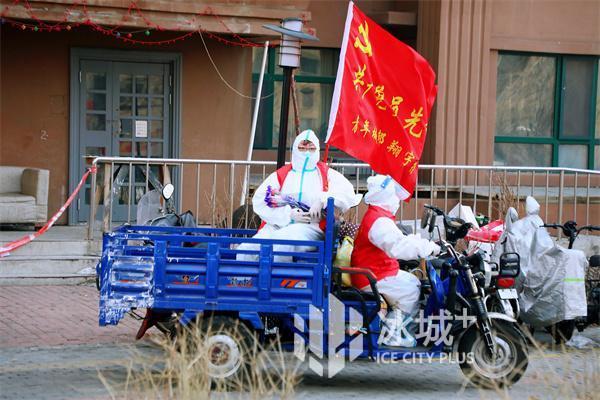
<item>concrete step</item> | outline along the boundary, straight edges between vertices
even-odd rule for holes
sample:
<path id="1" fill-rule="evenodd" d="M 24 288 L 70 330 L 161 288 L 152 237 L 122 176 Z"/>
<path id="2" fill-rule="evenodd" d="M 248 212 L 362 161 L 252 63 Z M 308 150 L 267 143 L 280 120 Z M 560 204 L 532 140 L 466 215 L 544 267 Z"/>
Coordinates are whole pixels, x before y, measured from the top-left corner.
<path id="1" fill-rule="evenodd" d="M 54 256 L 48 256 L 42 255 L 36 256 L 20 255 L 22 256 L 12 255 L 6 257 L 0 258 L 0 285 L 10 285 L 15 284 L 34 285 L 59 283 L 63 284 L 68 283 L 79 283 L 95 277 L 95 267 L 99 260 L 97 256 L 70 255 Z"/>
<path id="2" fill-rule="evenodd" d="M 101 251 L 101 235 L 99 231 L 94 233 L 94 241 L 87 241 L 88 230 L 86 226 L 77 225 L 79 226 L 55 226 L 37 238 L 11 253 L 12 256 L 70 256 L 99 255 Z M 34 231 L 4 230 L 0 230 L 0 247 L 29 235 L 34 234 Z"/>
<path id="3" fill-rule="evenodd" d="M 47 240 L 37 239 L 17 249 L 10 253 L 10 257 L 18 256 L 22 257 L 39 256 L 75 256 L 100 255 L 101 251 L 101 241 L 75 240 Z M 10 242 L 4 241 L 0 241 L 0 247 L 6 246 Z"/>

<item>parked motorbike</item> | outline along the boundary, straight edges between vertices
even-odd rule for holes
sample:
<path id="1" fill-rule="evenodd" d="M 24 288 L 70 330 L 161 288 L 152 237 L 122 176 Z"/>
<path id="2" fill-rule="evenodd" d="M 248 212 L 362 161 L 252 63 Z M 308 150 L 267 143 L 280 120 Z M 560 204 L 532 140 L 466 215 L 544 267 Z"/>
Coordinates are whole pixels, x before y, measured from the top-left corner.
<path id="1" fill-rule="evenodd" d="M 496 312 L 502 313 L 512 318 L 517 319 L 519 315 L 518 295 L 515 286 L 515 278 L 520 271 L 518 270 L 514 275 L 501 272 L 499 263 L 486 261 L 483 251 L 476 251 L 468 257 L 474 269 L 474 270 L 481 273 L 483 277 L 481 284 L 486 293 L 484 301 L 488 310 Z M 431 213 L 422 217 L 421 224 L 422 229 L 429 227 L 430 236 L 436 228 L 435 221 L 438 216 L 442 217 L 446 240 L 454 248 L 459 240 L 464 238 L 472 227 L 472 224 L 466 222 L 460 218 L 447 216 L 444 211 L 434 206 L 426 205 L 425 208 L 431 210 Z M 406 270 L 410 270 L 415 268 L 414 262 L 410 262 L 402 261 L 400 267 Z M 520 261 L 519 255 L 515 253 L 506 253 L 511 254 Z"/>
<path id="2" fill-rule="evenodd" d="M 533 333 L 534 329 L 545 328 L 553 335 L 557 343 L 570 339 L 575 327 L 575 319 L 579 316 L 587 315 L 586 296 L 584 282 L 586 261 L 582 252 L 558 246 L 543 227 L 545 222 L 539 217 L 540 204 L 532 197 L 528 196 L 525 202 L 525 216 L 520 219 L 515 209 L 510 207 L 504 221 L 504 229 L 500 238 L 493 246 L 491 259 L 497 261 L 504 252 L 517 252 L 522 256 L 521 265 L 522 271 L 517 280 L 518 302 L 511 302 L 513 310 L 523 329 Z"/>
<path id="3" fill-rule="evenodd" d="M 552 325 L 546 329 L 551 333 L 557 344 L 563 341 L 569 341 L 576 327 L 579 332 L 581 332 L 590 325 L 600 323 L 600 255 L 597 254 L 590 257 L 588 270 L 585 278 L 587 301 L 587 317 L 583 317 L 570 320 L 564 320 Z M 588 225 L 578 228 L 575 221 L 570 220 L 562 224 L 544 224 L 543 228 L 562 229 L 563 234 L 569 238 L 568 248 L 572 249 L 575 241 L 582 231 L 600 231 L 600 226 Z"/>
<path id="4" fill-rule="evenodd" d="M 446 232 L 446 240 L 442 240 L 438 229 L 442 252 L 437 260 L 429 261 L 439 273 L 439 277 L 434 274 L 434 269 L 428 268 L 428 279 L 432 287 L 431 295 L 439 294 L 440 289 L 435 287 L 441 285 L 447 289 L 445 298 L 428 299 L 426 310 L 434 304 L 441 305 L 452 314 L 467 313 L 475 316 L 477 329 L 471 331 L 472 338 L 460 340 L 459 351 L 463 348 L 473 352 L 474 358 L 471 362 L 460 363 L 463 371 L 475 383 L 488 387 L 499 380 L 497 374 L 514 383 L 521 377 L 527 366 L 528 358 L 526 340 L 516 320 L 505 314 L 488 310 L 485 300 L 487 296 L 485 285 L 486 279 L 482 255 L 478 253 L 469 255 L 457 253 L 453 244 L 466 235 L 471 225 L 458 218 L 448 217 L 440 208 L 426 205 L 421 224 L 423 229 L 427 228 L 433 238 L 436 217 L 442 215 Z M 500 258 L 495 282 L 513 280 L 519 273 L 520 257 L 515 253 L 506 253 Z"/>
<path id="5" fill-rule="evenodd" d="M 455 244 L 467 234 L 471 225 L 458 218 L 449 217 L 437 207 L 426 205 L 420 227 L 427 230 L 433 241 L 437 215 L 443 217 L 446 234 L 444 241 L 438 228 L 438 243 L 441 249 L 440 255 L 421 261 L 400 261 L 400 267 L 420 277 L 421 285 L 420 317 L 428 321 L 422 326 L 423 320 L 419 320 L 419 329 L 427 332 L 437 329 L 441 332 L 447 328 L 442 320 L 435 322 L 435 316 L 446 315 L 451 321 L 448 332 L 453 337 L 452 346 L 436 342 L 433 346 L 417 334 L 417 342 L 420 347 L 412 348 L 389 348 L 380 345 L 374 340 L 368 340 L 369 352 L 373 354 L 394 351 L 413 356 L 422 352 L 432 353 L 436 351 L 453 353 L 458 356 L 460 366 L 466 376 L 476 385 L 490 388 L 513 384 L 520 379 L 528 365 L 528 352 L 526 339 L 515 319 L 504 313 L 490 311 L 484 302 L 488 295 L 485 288 L 486 272 L 483 267 L 483 259 L 481 253 L 461 254 L 455 249 Z M 368 300 L 364 300 L 364 294 L 356 289 L 342 286 L 340 276 L 332 291 L 340 300 L 355 299 L 359 301 L 363 316 L 363 332 L 370 336 L 377 336 L 383 327 L 377 325 L 375 316 L 381 309 L 380 305 L 369 313 Z M 504 279 L 514 279 L 519 273 L 519 255 L 508 252 L 501 257 L 496 277 L 493 282 Z M 369 271 L 358 268 L 335 267 L 333 273 L 363 274 Z M 473 322 L 465 331 L 459 320 L 465 317 Z M 371 278 L 371 291 L 379 298 L 376 281 Z M 383 297 L 383 307 L 387 304 Z"/>

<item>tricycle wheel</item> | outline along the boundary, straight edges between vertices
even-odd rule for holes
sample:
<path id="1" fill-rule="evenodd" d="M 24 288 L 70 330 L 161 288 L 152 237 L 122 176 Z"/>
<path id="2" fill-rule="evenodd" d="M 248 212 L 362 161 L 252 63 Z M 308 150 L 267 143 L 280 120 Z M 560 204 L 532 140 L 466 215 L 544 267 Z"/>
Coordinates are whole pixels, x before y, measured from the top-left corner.
<path id="1" fill-rule="evenodd" d="M 520 379 L 526 370 L 528 363 L 527 343 L 516 325 L 510 322 L 501 320 L 492 320 L 492 331 L 496 347 L 496 353 L 494 358 L 489 354 L 484 337 L 480 330 L 474 325 L 464 334 L 460 340 L 458 348 L 459 364 L 464 374 L 474 385 L 486 388 L 499 388 L 512 385 Z"/>
<path id="2" fill-rule="evenodd" d="M 237 319 L 229 316 L 208 316 L 199 320 L 187 327 L 186 332 L 187 350 L 204 360 L 207 376 L 212 382 L 213 388 L 219 390 L 247 390 L 251 383 L 251 365 L 254 358 L 254 352 L 256 341 L 253 331 Z"/>

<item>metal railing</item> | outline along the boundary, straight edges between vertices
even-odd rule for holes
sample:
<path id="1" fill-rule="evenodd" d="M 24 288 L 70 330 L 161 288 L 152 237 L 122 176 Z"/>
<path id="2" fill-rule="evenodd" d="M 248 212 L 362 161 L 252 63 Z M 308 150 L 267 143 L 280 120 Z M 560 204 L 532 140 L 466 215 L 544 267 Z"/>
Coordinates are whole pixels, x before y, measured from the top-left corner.
<path id="1" fill-rule="evenodd" d="M 434 165 L 420 165 L 417 185 L 412 199 L 408 203 L 402 202 L 397 216 L 402 220 L 415 220 L 415 224 L 424 203 L 435 204 L 446 211 L 459 203 L 471 206 L 476 214 L 483 213 L 494 219 L 503 217 L 503 213 L 509 205 L 516 206 L 522 214 L 524 199 L 530 194 L 540 202 L 542 218 L 549 222 L 562 221 L 566 219 L 585 220 L 585 224 L 597 223 L 600 207 L 600 171 L 563 168 Z M 152 186 L 151 171 L 157 171 L 164 176 L 173 175 L 176 181 L 178 210 L 190 209 L 194 211 L 198 224 L 232 227 L 236 210 L 241 205 L 250 204 L 252 191 L 275 169 L 276 163 L 272 161 L 258 161 L 108 157 L 98 157 L 93 160 L 93 165 L 98 167 L 98 174 L 92 174 L 88 229 L 88 237 L 93 238 L 94 223 L 99 206 L 103 208 L 103 231 L 111 230 L 113 222 L 123 223 L 132 221 L 132 210 L 141 195 Z M 366 179 L 374 173 L 368 164 L 358 163 L 333 163 L 329 166 L 345 175 L 354 185 L 358 192 L 366 192 Z M 248 207 L 243 207 L 241 219 L 246 227 L 251 216 Z M 356 209 L 350 217 L 358 222 L 360 211 Z M 103 182 L 99 184 L 97 175 L 103 175 Z M 100 205 L 100 192 L 103 200 Z"/>

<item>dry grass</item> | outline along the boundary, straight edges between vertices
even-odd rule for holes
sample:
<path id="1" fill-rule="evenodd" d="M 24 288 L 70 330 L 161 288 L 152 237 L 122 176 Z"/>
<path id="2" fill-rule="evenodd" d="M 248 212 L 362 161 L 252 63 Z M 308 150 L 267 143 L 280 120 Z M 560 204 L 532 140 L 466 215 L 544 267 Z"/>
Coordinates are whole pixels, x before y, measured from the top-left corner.
<path id="1" fill-rule="evenodd" d="M 598 386 L 600 382 L 600 351 L 596 348 L 587 349 L 583 351 L 570 348 L 564 345 L 555 345 L 553 340 L 549 344 L 537 341 L 528 330 L 522 329 L 529 343 L 529 366 L 525 376 L 535 388 L 544 387 L 548 389 L 542 395 L 532 390 L 527 399 L 532 400 L 550 399 L 555 400 L 571 399 L 576 400 L 600 400 L 600 392 Z M 502 385 L 497 385 L 487 390 L 481 389 L 479 393 L 481 399 L 513 399 L 510 388 Z M 464 382 L 461 393 L 467 388 L 469 382 Z M 515 385 L 523 385 L 528 384 L 521 380 Z M 531 361 L 538 361 L 539 360 L 534 367 Z"/>
<path id="2" fill-rule="evenodd" d="M 233 398 L 261 399 L 266 398 L 293 398 L 299 380 L 299 362 L 283 351 L 277 342 L 270 346 L 271 351 L 267 351 L 254 339 L 246 349 L 249 361 L 246 373 L 229 383 L 211 379 L 209 372 L 209 350 L 205 340 L 210 334 L 202 331 L 200 327 L 192 325 L 192 329 L 181 331 L 176 341 L 158 337 L 154 339 L 155 351 L 150 352 L 132 349 L 125 379 L 115 383 L 103 375 L 99 376 L 113 399 L 175 399 L 192 400 L 218 397 L 226 399 Z M 596 349 L 582 351 L 537 341 L 528 332 L 524 332 L 530 342 L 530 365 L 524 379 L 515 385 L 531 384 L 536 388 L 545 387 L 544 394 L 537 393 L 533 387 L 527 399 L 567 399 L 596 400 L 600 399 L 598 387 L 600 380 L 600 351 Z M 511 390 L 499 385 L 487 390 L 481 390 L 479 394 L 481 399 L 512 399 Z M 365 364 L 364 373 L 366 377 L 372 372 Z M 463 392 L 470 386 L 465 381 Z M 246 327 L 237 325 L 236 330 Z"/>
<path id="3" fill-rule="evenodd" d="M 545 367 L 532 372 L 534 379 L 541 381 L 548 387 L 553 389 L 552 399 L 565 399 L 596 400 L 600 399 L 600 393 L 598 385 L 600 381 L 600 351 L 596 348 L 586 349 L 585 351 L 569 348 L 563 344 L 555 345 L 553 341 L 551 345 L 544 345 L 534 340 L 535 355 L 542 359 Z M 541 398 L 532 395 L 532 399 Z"/>
<path id="4" fill-rule="evenodd" d="M 544 345 L 532 339 L 533 350 L 529 353 L 543 361 L 543 367 L 530 372 L 530 377 L 552 389 L 552 399 L 563 399 L 596 400 L 600 399 L 600 392 L 597 387 L 600 382 L 600 351 L 596 348 L 587 349 L 583 351 L 570 348 L 563 344 L 555 345 L 553 341 L 551 345 Z M 541 399 L 542 397 L 531 395 L 531 399 Z M 562 360 L 557 363 L 557 359 Z"/>
<path id="5" fill-rule="evenodd" d="M 299 362 L 287 356 L 277 340 L 268 346 L 268 350 L 260 344 L 253 334 L 250 341 L 240 341 L 245 361 L 233 379 L 224 380 L 211 376 L 211 364 L 220 357 L 208 340 L 212 336 L 210 331 L 204 332 L 201 324 L 190 324 L 190 329 L 180 329 L 175 339 L 164 337 L 156 337 L 152 339 L 156 351 L 143 351 L 138 348 L 132 348 L 125 381 L 116 382 L 101 374 L 100 378 L 113 399 L 168 399 L 195 400 L 216 397 L 228 399 L 233 398 L 258 399 L 269 398 L 291 398 L 299 381 Z M 234 337 L 250 331 L 246 326 L 238 322 L 228 333 Z M 222 329 L 217 328 L 216 334 L 224 333 Z"/>
<path id="6" fill-rule="evenodd" d="M 508 183 L 507 177 L 502 175 L 495 175 L 494 178 L 496 183 L 499 187 L 499 191 L 497 194 L 498 199 L 496 207 L 497 214 L 499 218 L 504 218 L 509 208 L 512 207 L 519 212 L 519 204 L 517 196 L 513 191 L 511 187 Z"/>

